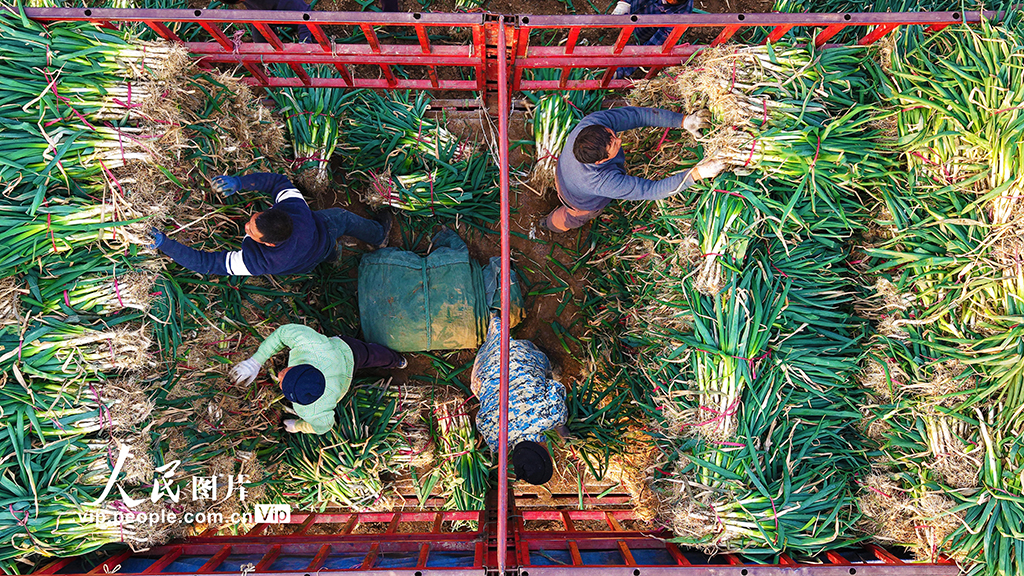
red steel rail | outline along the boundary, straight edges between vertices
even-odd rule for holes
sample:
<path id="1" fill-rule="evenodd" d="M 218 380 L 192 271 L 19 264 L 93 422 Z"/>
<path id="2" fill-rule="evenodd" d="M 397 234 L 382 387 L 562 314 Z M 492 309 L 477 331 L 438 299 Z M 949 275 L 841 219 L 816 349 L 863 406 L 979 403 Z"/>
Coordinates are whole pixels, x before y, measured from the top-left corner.
<path id="1" fill-rule="evenodd" d="M 249 81 L 255 85 L 277 87 L 306 85 L 320 87 L 474 91 L 487 92 L 487 55 L 484 32 L 485 15 L 480 13 L 464 14 L 421 13 L 303 12 L 233 10 L 133 10 L 86 8 L 25 8 L 26 16 L 40 22 L 71 21 L 88 21 L 109 25 L 125 23 L 143 23 L 167 40 L 182 43 L 205 65 L 218 64 L 242 65 L 251 75 Z M 458 45 L 436 45 L 429 40 L 430 28 L 457 28 L 470 30 L 470 43 Z M 316 39 L 315 43 L 284 43 L 270 25 L 305 25 Z M 229 24 L 246 24 L 258 29 L 268 42 L 262 43 L 240 42 L 226 33 L 224 27 Z M 325 26 L 338 26 L 363 32 L 365 41 L 360 43 L 339 43 L 324 30 Z M 205 30 L 211 41 L 185 42 L 171 27 L 176 24 L 196 25 Z M 311 78 L 301 68 L 300 64 L 324 64 L 336 66 L 339 78 Z M 461 68 L 472 73 L 472 79 L 443 79 L 437 73 L 438 67 Z M 394 66 L 424 67 L 427 78 L 403 78 L 395 73 Z M 415 41 L 386 42 L 379 37 L 381 28 L 414 36 Z M 291 77 L 276 76 L 264 66 L 277 63 L 288 64 L 296 75 Z M 349 68 L 361 65 L 372 66 L 379 76 L 359 75 Z"/>
<path id="2" fill-rule="evenodd" d="M 922 26 L 933 32 L 959 22 L 974 23 L 999 17 L 1000 13 L 993 11 L 954 12 L 851 13 L 843 14 L 784 13 L 675 15 L 591 16 L 558 16 L 538 15 L 520 16 L 517 29 L 515 58 L 511 66 L 514 72 L 513 90 L 617 89 L 630 87 L 631 80 L 614 78 L 615 71 L 621 67 L 650 67 L 645 78 L 652 78 L 664 67 L 677 65 L 701 49 L 726 43 L 742 30 L 753 28 L 771 29 L 765 41 L 776 41 L 795 27 L 812 27 L 820 29 L 815 36 L 815 45 L 822 46 L 849 26 L 866 32 L 857 42 L 862 45 L 874 43 L 901 26 Z M 636 28 L 669 28 L 673 30 L 662 45 L 648 46 L 630 45 L 630 37 Z M 616 33 L 614 43 L 610 45 L 578 45 L 580 34 L 588 29 L 605 29 Z M 720 33 L 708 44 L 678 44 L 684 33 L 691 29 L 719 29 Z M 531 45 L 531 32 L 556 30 L 565 33 L 566 43 L 558 46 Z M 524 70 L 561 69 L 559 80 L 533 80 L 523 78 Z M 570 71 L 578 68 L 605 69 L 600 78 L 589 80 L 570 80 Z"/>
<path id="3" fill-rule="evenodd" d="M 508 512 L 508 422 L 510 339 L 510 201 L 509 197 L 508 120 L 510 109 L 505 30 L 505 25 L 500 25 L 497 30 L 498 70 L 497 74 L 500 181 L 500 210 L 501 302 L 500 369 L 499 402 L 499 435 L 497 509 L 497 532 L 499 539 L 497 550 L 497 568 L 499 576 L 506 573 L 507 549 L 506 545 Z"/>
<path id="4" fill-rule="evenodd" d="M 270 536 L 264 534 L 269 525 L 260 523 L 245 534 L 234 536 L 201 535 L 136 553 L 128 550 L 83 565 L 75 558 L 60 559 L 41 566 L 33 574 L 44 575 L 92 576 L 115 573 L 120 575 L 217 576 L 240 573 L 249 576 L 339 576 L 346 574 L 393 576 L 464 576 L 496 569 L 496 540 L 489 537 L 495 518 L 487 512 L 407 511 L 403 512 L 292 514 L 292 532 Z M 510 548 L 515 569 L 497 570 L 498 575 L 573 576 L 585 570 L 589 576 L 802 576 L 957 576 L 960 568 L 945 558 L 936 563 L 916 563 L 900 553 L 873 545 L 826 552 L 808 564 L 781 554 L 776 564 L 756 564 L 731 553 L 707 554 L 665 541 L 672 536 L 665 531 L 637 531 L 632 510 L 614 509 L 572 510 L 539 508 L 519 510 L 512 501 L 510 519 L 514 545 Z M 452 521 L 477 521 L 475 531 L 452 530 Z M 429 524 L 429 531 L 410 532 L 407 527 Z"/>
<path id="5" fill-rule="evenodd" d="M 972 23 L 1001 16 L 995 11 L 820 14 L 769 13 L 765 14 L 613 15 L 575 16 L 524 15 L 514 17 L 489 14 L 306 12 L 224 10 L 136 10 L 81 8 L 26 8 L 26 14 L 36 21 L 89 21 L 110 25 L 132 22 L 144 23 L 165 39 L 181 42 L 181 37 L 171 29 L 175 25 L 200 26 L 211 40 L 184 43 L 203 65 L 222 64 L 242 65 L 252 75 L 247 80 L 255 85 L 469 91 L 477 92 L 484 101 L 500 76 L 497 63 L 498 31 L 504 32 L 504 44 L 512 49 L 506 72 L 512 79 L 511 90 L 626 88 L 630 80 L 613 78 L 618 67 L 650 67 L 647 77 L 655 76 L 662 68 L 678 64 L 703 47 L 721 45 L 748 28 L 771 29 L 766 41 L 776 41 L 796 26 L 818 28 L 814 42 L 821 46 L 849 27 L 865 31 L 857 42 L 870 45 L 901 26 L 922 26 L 932 32 L 960 22 Z M 310 29 L 316 43 L 283 43 L 271 25 L 303 25 Z M 672 28 L 664 44 L 656 46 L 631 45 L 631 35 L 637 28 Z M 227 24 L 246 24 L 260 31 L 267 43 L 240 42 L 224 32 Z M 431 40 L 430 29 L 467 29 L 466 42 L 440 44 Z M 721 29 L 709 44 L 678 44 L 689 29 Z M 606 45 L 579 45 L 580 34 L 591 29 L 609 30 L 615 38 Z M 325 64 L 337 67 L 338 78 L 310 78 L 299 64 Z M 363 33 L 363 42 L 338 42 L 324 27 L 338 27 Z M 532 32 L 555 31 L 565 43 L 556 46 L 534 45 Z M 559 80 L 536 80 L 524 77 L 524 70 L 557 69 L 562 70 Z M 569 71 L 580 68 L 605 70 L 599 79 L 570 80 Z M 290 66 L 295 76 L 276 76 L 265 65 L 280 63 Z M 442 78 L 437 69 L 461 69 L 468 78 Z M 395 72 L 396 65 L 408 70 L 424 69 L 419 78 L 405 78 Z M 394 33 L 405 33 L 405 37 L 395 38 Z"/>

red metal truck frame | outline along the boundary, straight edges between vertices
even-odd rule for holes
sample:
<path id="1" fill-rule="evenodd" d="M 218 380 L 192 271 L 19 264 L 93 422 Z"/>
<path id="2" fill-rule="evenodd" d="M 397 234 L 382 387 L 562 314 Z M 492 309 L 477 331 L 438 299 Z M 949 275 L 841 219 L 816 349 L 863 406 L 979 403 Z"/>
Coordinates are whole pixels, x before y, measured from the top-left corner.
<path id="1" fill-rule="evenodd" d="M 499 478 L 507 478 L 507 428 L 510 271 L 508 129 L 511 90 L 627 88 L 631 81 L 613 78 L 617 67 L 649 67 L 648 79 L 667 66 L 677 65 L 703 47 L 723 44 L 748 27 L 772 28 L 766 42 L 776 41 L 794 27 L 820 27 L 813 41 L 820 47 L 849 26 L 868 30 L 857 42 L 870 45 L 901 26 L 922 26 L 932 33 L 953 24 L 998 18 L 996 11 L 821 14 L 728 14 L 581 16 L 410 13 L 282 12 L 235 10 L 131 10 L 84 8 L 25 8 L 26 15 L 39 22 L 88 21 L 107 26 L 140 21 L 167 40 L 183 42 L 170 27 L 176 23 L 200 25 L 214 41 L 182 43 L 206 66 L 229 63 L 246 68 L 252 85 L 462 91 L 476 92 L 482 105 L 496 91 L 500 171 L 502 317 L 500 391 Z M 633 576 L 689 573 L 722 576 L 772 576 L 811 572 L 816 576 L 955 575 L 959 569 L 948 560 L 935 564 L 908 563 L 877 546 L 866 546 L 867 557 L 854 560 L 834 551 L 823 555 L 815 564 L 798 564 L 784 555 L 777 565 L 745 564 L 737 555 L 715 555 L 696 565 L 675 546 L 664 542 L 666 535 L 624 531 L 618 523 L 632 513 L 627 510 L 597 511 L 607 520 L 610 531 L 576 531 L 572 522 L 596 511 L 517 510 L 506 483 L 499 481 L 493 517 L 486 521 L 480 512 L 408 512 L 292 515 L 302 525 L 295 535 L 261 537 L 266 525 L 258 525 L 243 536 L 201 536 L 148 551 L 157 560 L 138 574 L 180 574 L 162 571 L 184 555 L 208 554 L 209 560 L 192 574 L 213 574 L 228 555 L 241 550 L 259 551 L 261 558 L 244 576 L 302 576 L 345 573 L 435 575 L 497 570 L 502 575 L 509 571 L 509 534 L 515 567 L 522 576 L 560 576 L 563 572 L 585 570 L 592 576 Z M 427 567 L 430 550 L 472 550 L 474 558 L 471 568 Z M 387 550 L 414 550 L 419 556 L 414 568 L 373 569 L 378 555 Z M 323 563 L 331 553 L 345 549 L 366 554 L 358 569 L 323 570 Z M 662 46 L 629 45 L 634 29 L 646 27 L 669 27 L 673 30 Z M 646 548 L 663 546 L 675 560 L 673 565 L 639 566 L 630 548 Z M 546 546 L 570 551 L 571 565 L 532 565 L 530 551 Z M 470 41 L 464 45 L 432 44 L 428 31 L 434 27 L 470 29 Z M 305 25 L 311 30 L 315 44 L 284 43 L 271 25 Z M 579 35 L 590 27 L 617 30 L 615 42 L 607 46 L 580 46 Z M 242 22 L 260 31 L 266 43 L 243 43 L 225 34 L 223 25 Z M 581 550 L 619 549 L 623 564 L 599 565 L 584 563 Z M 269 571 L 281 554 L 310 554 L 304 572 Z M 349 26 L 361 30 L 366 42 L 339 44 L 325 33 L 324 26 Z M 709 45 L 677 44 L 689 28 L 722 28 Z M 566 42 L 559 46 L 531 45 L 531 32 L 555 29 L 565 34 Z M 439 529 L 445 520 L 477 518 L 477 532 L 442 534 Z M 377 32 L 382 27 L 412 30 L 417 42 L 383 42 Z M 556 518 L 563 522 L 564 531 L 527 531 L 523 521 Z M 126 550 L 88 571 L 88 575 L 109 573 L 135 554 Z M 335 65 L 339 78 L 314 78 L 305 73 L 301 64 Z M 331 536 L 305 536 L 314 523 L 341 521 L 345 527 Z M 396 533 L 401 521 L 432 521 L 434 528 L 430 533 Z M 382 534 L 354 535 L 351 529 L 361 522 L 386 522 L 389 528 Z M 62 559 L 41 567 L 36 574 L 66 574 L 74 559 Z M 438 67 L 457 67 L 473 71 L 471 79 L 441 79 Z M 559 80 L 524 79 L 524 70 L 561 69 Z M 603 69 L 600 79 L 569 80 L 571 69 Z M 427 78 L 401 78 L 392 67 L 425 67 Z M 271 74 L 265 64 L 288 64 L 295 76 L 282 77 Z M 378 77 L 356 73 L 363 65 L 379 71 Z"/>

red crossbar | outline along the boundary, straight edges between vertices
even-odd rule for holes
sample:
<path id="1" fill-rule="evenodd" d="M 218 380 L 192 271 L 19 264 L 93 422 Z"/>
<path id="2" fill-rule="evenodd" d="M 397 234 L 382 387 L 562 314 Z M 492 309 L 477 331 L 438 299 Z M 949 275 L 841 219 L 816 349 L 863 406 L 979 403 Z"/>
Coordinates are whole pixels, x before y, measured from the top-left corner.
<path id="1" fill-rule="evenodd" d="M 871 44 L 902 26 L 922 26 L 932 33 L 959 22 L 973 23 L 1002 16 L 995 11 L 820 14 L 798 13 L 556 16 L 550 15 L 499 16 L 486 14 L 307 12 L 224 10 L 134 10 L 77 8 L 25 8 L 27 16 L 40 22 L 89 21 L 107 25 L 129 22 L 144 22 L 165 39 L 181 41 L 167 24 L 198 25 L 210 36 L 207 41 L 184 43 L 207 66 L 217 63 L 243 66 L 252 75 L 246 79 L 252 84 L 273 87 L 298 86 L 475 91 L 486 101 L 488 86 L 494 86 L 498 76 L 498 32 L 500 28 L 512 53 L 506 62 L 512 90 L 627 88 L 632 82 L 614 77 L 620 67 L 650 67 L 652 77 L 665 67 L 676 66 L 707 45 L 678 44 L 687 30 L 700 28 L 721 29 L 709 46 L 725 43 L 748 29 L 757 27 L 771 29 L 766 41 L 775 42 L 795 27 L 817 28 L 816 45 L 823 45 L 847 28 L 857 28 L 860 44 Z M 428 29 L 450 27 L 470 30 L 470 39 L 462 45 L 434 45 L 429 38 Z M 250 25 L 261 32 L 267 41 L 262 43 L 239 43 L 227 37 L 222 27 L 230 23 Z M 302 25 L 309 28 L 317 42 L 308 44 L 282 42 L 273 29 L 277 25 Z M 637 28 L 672 28 L 666 41 L 658 46 L 633 45 L 632 34 Z M 323 32 L 324 26 L 355 26 L 363 32 L 365 42 L 337 44 Z M 607 45 L 578 45 L 581 30 L 598 28 L 613 32 Z M 330 64 L 340 70 L 338 78 L 310 78 L 300 64 Z M 555 46 L 531 45 L 533 31 L 553 31 L 564 35 L 565 43 Z M 550 68 L 562 70 L 557 80 L 533 80 L 523 71 Z M 570 71 L 577 68 L 604 70 L 599 79 L 569 80 Z M 466 79 L 443 78 L 436 72 L 438 67 L 464 68 Z M 415 43 L 383 37 L 380 26 L 416 37 Z M 294 75 L 282 78 L 270 72 L 265 64 L 287 63 Z M 355 66 L 372 66 L 378 74 L 355 74 Z M 405 78 L 395 73 L 394 66 L 403 66 L 413 77 Z"/>

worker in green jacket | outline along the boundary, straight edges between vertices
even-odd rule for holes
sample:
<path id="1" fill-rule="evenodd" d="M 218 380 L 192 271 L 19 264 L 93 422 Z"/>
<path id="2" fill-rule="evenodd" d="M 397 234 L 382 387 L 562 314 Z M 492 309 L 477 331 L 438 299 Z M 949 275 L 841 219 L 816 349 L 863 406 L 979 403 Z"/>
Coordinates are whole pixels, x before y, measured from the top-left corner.
<path id="1" fill-rule="evenodd" d="M 288 419 L 284 421 L 286 432 L 297 433 L 325 434 L 335 426 L 335 407 L 348 390 L 354 371 L 366 368 L 404 369 L 408 361 L 400 354 L 386 347 L 345 336 L 327 337 L 306 326 L 295 324 L 286 324 L 276 329 L 261 345 L 252 357 L 237 364 L 229 374 L 235 385 L 248 385 L 256 379 L 263 363 L 285 347 L 290 348 L 287 367 L 278 374 L 285 399 L 291 402 L 298 419 Z"/>

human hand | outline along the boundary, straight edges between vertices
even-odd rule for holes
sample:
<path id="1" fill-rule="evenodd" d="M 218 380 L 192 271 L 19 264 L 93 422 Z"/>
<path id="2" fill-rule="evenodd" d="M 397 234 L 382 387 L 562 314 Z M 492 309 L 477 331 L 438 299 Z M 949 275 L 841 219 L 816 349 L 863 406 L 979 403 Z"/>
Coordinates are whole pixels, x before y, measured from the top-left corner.
<path id="1" fill-rule="evenodd" d="M 237 364 L 231 369 L 230 374 L 231 381 L 236 385 L 244 386 L 253 382 L 258 375 L 261 368 L 261 365 L 251 358 L 243 361 Z"/>
<path id="2" fill-rule="evenodd" d="M 617 2 L 617 3 L 614 9 L 611 13 L 613 15 L 622 15 L 629 14 L 631 10 L 631 6 L 629 2 L 626 2 L 621 0 Z"/>
<path id="3" fill-rule="evenodd" d="M 158 249 L 164 242 L 167 238 L 167 236 L 154 227 L 150 228 L 149 235 L 152 240 L 152 243 L 146 247 L 152 249 Z"/>
<path id="4" fill-rule="evenodd" d="M 293 433 L 297 433 L 298 431 L 297 426 L 298 420 L 294 419 L 287 419 L 283 421 L 286 432 Z"/>
<path id="5" fill-rule="evenodd" d="M 696 113 L 685 116 L 681 127 L 692 135 L 696 139 L 701 138 L 700 130 L 708 126 L 710 117 L 710 111 L 703 109 Z"/>
<path id="6" fill-rule="evenodd" d="M 213 190 L 221 194 L 226 197 L 230 196 L 237 192 L 240 188 L 240 179 L 236 177 L 225 175 L 220 175 L 213 178 Z"/>
<path id="7" fill-rule="evenodd" d="M 710 158 L 712 159 L 705 159 L 696 165 L 693 170 L 694 179 L 698 180 L 706 178 L 714 178 L 724 170 L 729 164 L 723 159 Z"/>

